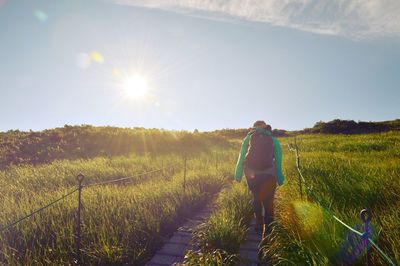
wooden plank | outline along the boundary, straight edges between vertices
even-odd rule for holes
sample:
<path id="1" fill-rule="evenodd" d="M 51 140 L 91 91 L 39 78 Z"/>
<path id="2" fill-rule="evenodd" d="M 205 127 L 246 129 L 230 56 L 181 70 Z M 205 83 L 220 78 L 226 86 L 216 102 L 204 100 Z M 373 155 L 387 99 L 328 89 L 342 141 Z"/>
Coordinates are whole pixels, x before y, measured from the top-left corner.
<path id="1" fill-rule="evenodd" d="M 188 219 L 185 224 L 178 229 L 166 243 L 153 257 L 145 266 L 162 266 L 178 264 L 183 262 L 185 253 L 189 249 L 193 248 L 191 242 L 193 229 L 207 219 L 211 213 L 212 206 L 208 206 L 206 209 L 196 214 L 192 220 Z"/>
<path id="2" fill-rule="evenodd" d="M 145 265 L 148 266 L 165 266 L 169 264 L 163 264 L 151 262 L 149 262 Z"/>
<path id="3" fill-rule="evenodd" d="M 181 244 L 185 244 L 189 243 L 192 237 L 191 238 L 191 234 L 179 234 L 175 233 L 172 237 L 168 242 L 168 243 Z"/>
<path id="4" fill-rule="evenodd" d="M 262 237 L 261 233 L 255 232 L 252 227 L 254 227 L 255 219 L 253 219 L 250 224 L 250 228 L 251 227 L 247 233 L 245 240 L 241 245 L 239 250 L 239 254 L 243 261 L 238 265 L 243 266 L 254 266 L 258 265 L 259 260 L 258 256 L 259 250 L 259 244 L 262 238 Z"/>
<path id="5" fill-rule="evenodd" d="M 260 242 L 256 241 L 245 241 L 240 247 L 240 249 L 244 249 L 257 250 L 259 249 L 259 246 Z"/>
<path id="6" fill-rule="evenodd" d="M 246 241 L 256 241 L 260 242 L 262 238 L 261 234 L 253 233 L 248 233 L 246 237 Z"/>
<path id="7" fill-rule="evenodd" d="M 174 264 L 174 263 L 178 263 L 183 261 L 183 259 L 182 257 L 174 256 L 170 256 L 166 255 L 156 254 L 147 265 L 150 265 L 151 263 L 155 264 L 168 265 L 168 266 Z"/>
<path id="8" fill-rule="evenodd" d="M 252 262 L 258 262 L 258 250 L 250 250 L 240 249 L 239 251 L 239 255 L 243 258 L 248 260 Z"/>
<path id="9" fill-rule="evenodd" d="M 187 244 L 176 244 L 168 242 L 168 243 L 163 246 L 161 250 L 156 253 L 158 254 L 167 255 L 180 256 L 184 256 L 188 246 Z"/>

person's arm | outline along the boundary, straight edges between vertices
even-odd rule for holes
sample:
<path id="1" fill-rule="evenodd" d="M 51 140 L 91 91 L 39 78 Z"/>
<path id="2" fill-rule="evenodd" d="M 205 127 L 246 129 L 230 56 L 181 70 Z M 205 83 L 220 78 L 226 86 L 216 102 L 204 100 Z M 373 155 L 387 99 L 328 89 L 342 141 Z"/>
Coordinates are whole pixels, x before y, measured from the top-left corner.
<path id="1" fill-rule="evenodd" d="M 243 141 L 238 159 L 236 166 L 234 179 L 239 182 L 241 181 L 243 173 L 243 164 L 248 148 L 250 138 L 251 134 L 247 135 Z"/>
<path id="2" fill-rule="evenodd" d="M 284 182 L 284 177 L 282 169 L 282 153 L 281 146 L 277 138 L 273 137 L 274 152 L 275 158 L 275 163 L 277 174 L 277 181 L 279 185 L 282 185 Z"/>

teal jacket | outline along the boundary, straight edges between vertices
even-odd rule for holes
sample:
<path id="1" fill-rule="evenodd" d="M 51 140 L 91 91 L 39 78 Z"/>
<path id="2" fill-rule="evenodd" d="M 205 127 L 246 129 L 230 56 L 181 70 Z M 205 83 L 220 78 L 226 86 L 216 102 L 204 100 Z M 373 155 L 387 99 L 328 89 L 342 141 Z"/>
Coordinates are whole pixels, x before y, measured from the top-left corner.
<path id="1" fill-rule="evenodd" d="M 234 178 L 239 182 L 241 181 L 243 173 L 243 165 L 247 151 L 248 151 L 249 142 L 252 135 L 256 132 L 266 135 L 268 135 L 272 137 L 274 149 L 275 164 L 277 173 L 277 183 L 281 186 L 284 182 L 284 176 L 282 170 L 282 153 L 281 146 L 278 140 L 273 136 L 271 132 L 263 128 L 256 128 L 249 132 L 247 136 L 244 139 L 241 148 L 235 171 L 235 175 Z"/>

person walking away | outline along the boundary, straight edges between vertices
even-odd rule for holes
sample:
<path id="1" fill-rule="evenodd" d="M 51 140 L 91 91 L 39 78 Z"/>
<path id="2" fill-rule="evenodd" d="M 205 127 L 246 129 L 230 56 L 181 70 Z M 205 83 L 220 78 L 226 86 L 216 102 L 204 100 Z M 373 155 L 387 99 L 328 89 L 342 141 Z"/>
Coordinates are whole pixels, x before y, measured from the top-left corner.
<path id="1" fill-rule="evenodd" d="M 255 228 L 256 232 L 263 232 L 263 238 L 271 231 L 270 225 L 274 218 L 274 197 L 277 184 L 282 185 L 284 182 L 284 176 L 282 170 L 282 157 L 281 146 L 278 140 L 272 135 L 271 126 L 267 125 L 264 121 L 259 120 L 254 123 L 253 127 L 244 139 L 242 144 L 235 171 L 235 180 L 240 182 L 244 172 L 248 187 L 252 194 L 253 198 L 253 210 L 256 221 Z M 262 208 L 264 208 L 264 218 L 262 215 Z"/>

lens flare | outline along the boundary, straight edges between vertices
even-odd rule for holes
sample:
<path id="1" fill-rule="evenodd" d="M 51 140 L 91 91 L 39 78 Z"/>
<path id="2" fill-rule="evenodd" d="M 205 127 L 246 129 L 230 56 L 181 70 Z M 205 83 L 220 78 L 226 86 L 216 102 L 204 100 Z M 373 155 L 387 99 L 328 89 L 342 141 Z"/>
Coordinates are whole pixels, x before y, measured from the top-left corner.
<path id="1" fill-rule="evenodd" d="M 100 64 L 104 62 L 104 58 L 101 53 L 100 53 L 96 51 L 92 51 L 90 54 L 90 59 L 95 62 Z"/>
<path id="2" fill-rule="evenodd" d="M 48 17 L 48 15 L 46 13 L 39 9 L 35 9 L 34 12 L 34 16 L 39 20 L 43 22 L 47 21 Z"/>
<path id="3" fill-rule="evenodd" d="M 307 237 L 312 235 L 318 231 L 321 227 L 324 221 L 324 217 L 323 210 L 316 204 L 309 202 L 300 201 L 292 202 L 292 208 L 290 220 L 293 227 L 297 229 L 298 233 L 300 233 L 303 237 Z"/>
<path id="4" fill-rule="evenodd" d="M 84 53 L 79 53 L 76 57 L 76 63 L 78 67 L 82 69 L 86 69 L 90 67 L 92 64 L 92 62 L 99 63 L 97 64 L 101 64 L 104 62 L 104 58 L 102 54 L 98 52 L 94 51 L 93 50 L 90 54 Z"/>
<path id="5" fill-rule="evenodd" d="M 119 78 L 123 76 L 123 73 L 121 69 L 117 68 L 113 68 L 112 73 L 114 77 Z"/>

